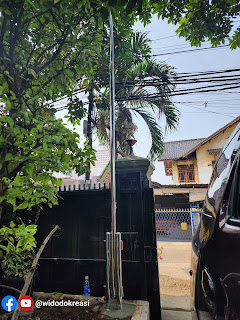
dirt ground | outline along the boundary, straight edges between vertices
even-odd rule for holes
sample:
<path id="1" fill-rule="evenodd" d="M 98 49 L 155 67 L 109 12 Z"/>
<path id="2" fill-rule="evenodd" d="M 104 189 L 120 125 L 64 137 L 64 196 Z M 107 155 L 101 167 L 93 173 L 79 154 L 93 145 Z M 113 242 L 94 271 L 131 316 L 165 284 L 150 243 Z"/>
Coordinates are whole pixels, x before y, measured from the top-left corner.
<path id="1" fill-rule="evenodd" d="M 167 276 L 163 275 L 160 275 L 160 281 L 161 291 L 160 289 L 161 294 L 173 295 L 176 296 L 184 296 L 189 295 L 190 289 L 190 284 L 188 280 L 178 279 L 180 278 L 174 278 Z"/>

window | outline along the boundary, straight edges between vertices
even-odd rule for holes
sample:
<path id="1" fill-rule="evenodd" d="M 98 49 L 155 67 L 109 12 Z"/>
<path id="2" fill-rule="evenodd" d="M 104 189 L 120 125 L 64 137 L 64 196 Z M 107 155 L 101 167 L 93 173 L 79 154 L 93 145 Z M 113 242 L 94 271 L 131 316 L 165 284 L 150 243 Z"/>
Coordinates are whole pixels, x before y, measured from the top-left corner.
<path id="1" fill-rule="evenodd" d="M 229 220 L 228 221 L 233 224 L 237 223 L 238 225 L 240 222 L 240 164 L 239 159 L 238 159 L 235 172 L 234 173 L 232 184 L 230 192 L 229 203 L 227 210 L 227 215 L 229 218 Z"/>
<path id="2" fill-rule="evenodd" d="M 186 183 L 193 182 L 195 181 L 194 172 L 194 165 L 180 165 L 178 166 L 179 182 L 182 183 Z"/>

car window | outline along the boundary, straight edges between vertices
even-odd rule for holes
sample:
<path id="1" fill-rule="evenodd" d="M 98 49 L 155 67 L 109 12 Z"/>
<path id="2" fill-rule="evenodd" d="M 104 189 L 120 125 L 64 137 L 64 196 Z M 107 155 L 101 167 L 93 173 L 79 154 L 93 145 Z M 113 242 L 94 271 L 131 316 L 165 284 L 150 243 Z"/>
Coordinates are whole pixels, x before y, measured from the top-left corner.
<path id="1" fill-rule="evenodd" d="M 227 183 L 226 188 L 224 193 L 222 202 L 220 208 L 219 220 L 219 224 L 220 228 L 224 225 L 227 219 L 227 217 L 230 217 L 230 213 L 229 209 L 230 197 L 232 189 L 234 179 L 235 175 L 236 168 L 236 164 L 235 164 L 232 169 L 229 177 Z M 227 216 L 228 214 L 229 216 Z"/>
<path id="2" fill-rule="evenodd" d="M 214 168 L 213 172 L 207 193 L 208 209 L 210 212 L 214 211 L 219 212 L 219 208 L 221 211 L 222 200 L 228 188 L 232 189 L 231 188 L 231 184 L 229 184 L 229 174 L 231 170 L 232 172 L 233 163 L 236 163 L 235 160 L 237 154 L 240 147 L 240 124 L 239 124 L 224 147 L 222 152 L 219 157 Z M 226 208 L 229 200 L 227 197 L 227 203 L 225 200 Z M 223 212 L 225 211 L 225 219 L 227 214 L 223 207 Z"/>
<path id="3" fill-rule="evenodd" d="M 240 223 L 240 161 L 239 157 L 236 162 L 235 170 L 231 187 L 230 191 L 228 208 L 227 209 L 227 217 L 229 218 L 229 222 L 234 224 L 234 222 L 238 222 L 239 225 Z"/>

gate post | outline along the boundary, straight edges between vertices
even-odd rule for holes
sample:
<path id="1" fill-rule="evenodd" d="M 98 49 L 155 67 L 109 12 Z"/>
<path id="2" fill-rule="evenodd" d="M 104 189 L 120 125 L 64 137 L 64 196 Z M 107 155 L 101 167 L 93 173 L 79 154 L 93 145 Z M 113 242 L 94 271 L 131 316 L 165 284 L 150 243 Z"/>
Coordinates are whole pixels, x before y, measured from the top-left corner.
<path id="1" fill-rule="evenodd" d="M 116 175 L 117 197 L 117 219 L 118 231 L 122 233 L 123 246 L 122 257 L 124 298 L 137 300 L 140 299 L 149 301 L 150 307 L 150 320 L 161 320 L 160 299 L 157 253 L 154 205 L 153 189 L 149 187 L 150 183 L 150 178 L 154 168 L 148 159 L 139 157 L 132 155 L 116 160 Z"/>

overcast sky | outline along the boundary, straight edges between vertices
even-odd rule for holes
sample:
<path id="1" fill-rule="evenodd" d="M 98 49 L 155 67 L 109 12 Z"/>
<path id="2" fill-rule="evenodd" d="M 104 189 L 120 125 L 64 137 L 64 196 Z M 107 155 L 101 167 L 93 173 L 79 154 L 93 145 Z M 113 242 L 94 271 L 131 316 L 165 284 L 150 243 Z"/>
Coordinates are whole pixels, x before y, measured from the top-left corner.
<path id="1" fill-rule="evenodd" d="M 208 50 L 199 50 L 187 52 L 178 52 L 196 49 L 195 47 L 191 47 L 189 42 L 183 38 L 179 38 L 176 34 L 177 27 L 164 21 L 158 19 L 154 16 L 151 23 L 145 27 L 140 23 L 136 23 L 134 27 L 136 30 L 148 32 L 148 37 L 151 41 L 152 53 L 157 61 L 164 61 L 171 66 L 175 68 L 177 73 L 194 73 L 206 71 L 220 70 L 240 68 L 240 49 L 231 50 L 227 47 L 216 48 Z M 205 138 L 229 122 L 240 114 L 240 88 L 232 90 L 222 91 L 211 93 L 203 93 L 183 95 L 173 97 L 173 101 L 181 113 L 179 126 L 176 131 L 165 135 L 165 141 L 169 141 L 198 138 Z M 139 129 L 136 135 L 137 143 L 134 147 L 134 153 L 139 156 L 146 157 L 150 149 L 151 141 L 150 135 L 146 126 L 141 119 L 135 119 Z M 163 164 L 156 161 L 155 165 L 156 169 L 151 180 L 164 184 L 172 183 L 171 178 L 165 176 Z M 187 89 L 186 85 L 182 86 L 178 86 L 176 90 L 183 89 Z M 165 124 L 163 118 L 160 122 L 164 131 Z M 205 43 L 201 48 L 206 48 L 210 47 L 209 43 Z M 84 141 L 81 128 L 77 128 L 82 137 L 82 141 Z M 66 112 L 59 112 L 58 116 L 63 117 Z M 94 145 L 99 144 L 95 138 Z M 205 83 L 200 86 L 208 85 Z M 236 24 L 240 24 L 237 20 Z"/>

